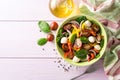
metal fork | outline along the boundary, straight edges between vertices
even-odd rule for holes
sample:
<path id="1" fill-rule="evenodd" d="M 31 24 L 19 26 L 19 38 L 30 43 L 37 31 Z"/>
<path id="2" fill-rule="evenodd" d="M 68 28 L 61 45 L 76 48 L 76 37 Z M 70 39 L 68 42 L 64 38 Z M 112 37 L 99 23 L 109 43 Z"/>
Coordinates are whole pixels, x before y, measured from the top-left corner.
<path id="1" fill-rule="evenodd" d="M 70 79 L 70 80 L 74 80 L 86 74 L 91 73 L 97 70 L 96 69 L 93 65 L 92 65 L 88 67 L 85 72 L 75 77 Z"/>

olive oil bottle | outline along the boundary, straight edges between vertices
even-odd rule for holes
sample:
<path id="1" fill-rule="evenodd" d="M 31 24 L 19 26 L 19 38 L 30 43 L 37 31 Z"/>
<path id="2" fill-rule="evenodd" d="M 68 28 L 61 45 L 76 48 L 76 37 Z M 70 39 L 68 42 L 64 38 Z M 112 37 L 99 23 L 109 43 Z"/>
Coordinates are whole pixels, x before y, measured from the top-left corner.
<path id="1" fill-rule="evenodd" d="M 65 18 L 69 16 L 69 14 L 70 16 L 74 9 L 74 1 L 72 0 L 50 0 L 49 2 L 49 6 L 51 13 L 55 16 L 59 18 Z"/>

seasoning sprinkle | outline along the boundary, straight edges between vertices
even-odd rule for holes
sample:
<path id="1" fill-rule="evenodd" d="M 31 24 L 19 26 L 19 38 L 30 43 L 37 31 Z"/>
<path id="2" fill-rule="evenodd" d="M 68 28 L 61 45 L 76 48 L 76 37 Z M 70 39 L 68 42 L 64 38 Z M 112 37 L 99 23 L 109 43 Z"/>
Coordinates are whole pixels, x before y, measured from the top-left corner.
<path id="1" fill-rule="evenodd" d="M 42 48 L 43 51 L 46 49 Z"/>

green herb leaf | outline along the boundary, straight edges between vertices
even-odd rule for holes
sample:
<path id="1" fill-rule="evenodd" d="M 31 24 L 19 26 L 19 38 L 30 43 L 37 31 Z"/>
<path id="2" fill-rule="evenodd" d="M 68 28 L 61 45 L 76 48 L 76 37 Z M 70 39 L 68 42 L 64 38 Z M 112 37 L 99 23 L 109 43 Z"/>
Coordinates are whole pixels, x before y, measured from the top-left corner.
<path id="1" fill-rule="evenodd" d="M 60 29 L 58 32 L 57 36 L 59 37 L 63 37 L 65 35 L 62 34 L 64 30 L 61 28 Z"/>
<path id="2" fill-rule="evenodd" d="M 61 47 L 62 47 L 60 41 L 61 41 L 61 37 L 57 37 L 56 40 L 57 44 Z"/>
<path id="3" fill-rule="evenodd" d="M 42 31 L 46 33 L 50 32 L 50 28 L 49 24 L 45 21 L 39 21 L 38 23 L 39 27 L 41 30 Z"/>
<path id="4" fill-rule="evenodd" d="M 83 43 L 89 43 L 89 41 L 87 37 L 83 36 L 81 36 L 80 39 L 82 42 Z"/>
<path id="5" fill-rule="evenodd" d="M 100 46 L 103 47 L 104 46 L 104 42 L 103 38 L 100 42 Z"/>
<path id="6" fill-rule="evenodd" d="M 84 16 L 81 16 L 76 19 L 76 20 L 78 23 L 82 23 L 80 22 L 84 20 L 85 21 L 88 19 Z"/>
<path id="7" fill-rule="evenodd" d="M 100 57 L 100 54 L 98 54 L 94 57 L 96 58 Z"/>
<path id="8" fill-rule="evenodd" d="M 37 43 L 37 44 L 41 46 L 47 43 L 47 39 L 45 38 L 40 38 Z"/>
<path id="9" fill-rule="evenodd" d="M 71 34 L 69 37 L 69 41 L 72 43 L 74 43 L 75 40 L 77 36 L 77 34 Z"/>
<path id="10" fill-rule="evenodd" d="M 86 59 L 88 52 L 87 50 L 83 49 L 80 50 L 76 52 L 75 53 L 76 56 L 81 59 Z"/>

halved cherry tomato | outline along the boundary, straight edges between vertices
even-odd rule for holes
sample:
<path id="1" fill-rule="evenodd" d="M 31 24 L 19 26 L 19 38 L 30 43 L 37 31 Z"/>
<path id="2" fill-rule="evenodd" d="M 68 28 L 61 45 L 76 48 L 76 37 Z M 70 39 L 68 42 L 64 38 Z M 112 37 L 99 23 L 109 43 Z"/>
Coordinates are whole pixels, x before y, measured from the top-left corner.
<path id="1" fill-rule="evenodd" d="M 69 51 L 68 45 L 66 44 L 62 44 L 62 48 L 65 52 Z"/>
<path id="2" fill-rule="evenodd" d="M 90 30 L 90 33 L 94 36 L 96 36 L 96 32 L 95 32 L 92 30 Z"/>
<path id="3" fill-rule="evenodd" d="M 90 57 L 91 60 L 95 58 L 95 57 L 94 53 L 89 54 L 91 55 L 91 59 Z"/>

